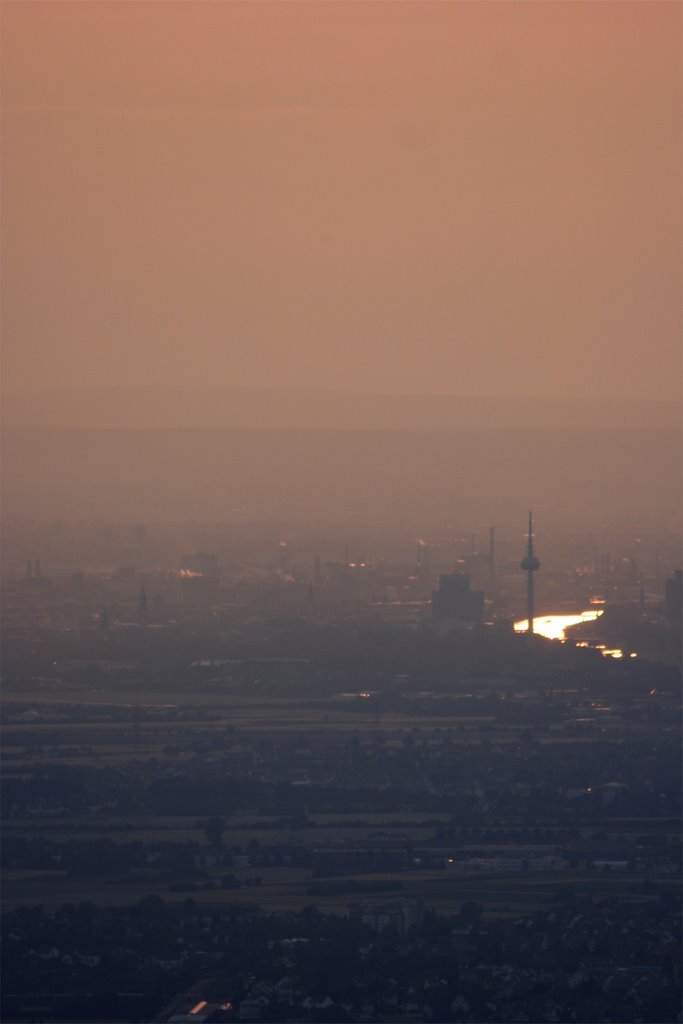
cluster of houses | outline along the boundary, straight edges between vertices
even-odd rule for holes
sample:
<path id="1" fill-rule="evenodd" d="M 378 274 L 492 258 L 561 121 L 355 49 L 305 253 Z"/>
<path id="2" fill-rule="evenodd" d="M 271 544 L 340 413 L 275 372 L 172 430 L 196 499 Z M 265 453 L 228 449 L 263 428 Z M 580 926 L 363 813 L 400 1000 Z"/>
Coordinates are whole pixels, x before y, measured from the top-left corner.
<path id="1" fill-rule="evenodd" d="M 267 942 L 270 958 L 289 969 L 276 980 L 268 978 L 270 961 L 264 961 L 264 977 L 252 976 L 240 997 L 196 1001 L 196 988 L 158 1020 L 176 1024 L 267 1021 L 272 1019 L 307 1022 L 389 1020 L 519 1023 L 528 1022 L 602 1022 L 675 1021 L 680 1009 L 681 957 L 676 910 L 655 900 L 637 906 L 625 900 L 570 901 L 531 915 L 491 922 L 452 920 L 450 928 L 435 928 L 419 901 L 402 900 L 378 905 L 353 905 L 349 919 L 365 926 L 355 970 L 342 990 L 329 978 L 329 992 L 322 977 L 311 987 L 296 970 L 295 959 L 286 955 L 308 939 L 296 938 Z"/>

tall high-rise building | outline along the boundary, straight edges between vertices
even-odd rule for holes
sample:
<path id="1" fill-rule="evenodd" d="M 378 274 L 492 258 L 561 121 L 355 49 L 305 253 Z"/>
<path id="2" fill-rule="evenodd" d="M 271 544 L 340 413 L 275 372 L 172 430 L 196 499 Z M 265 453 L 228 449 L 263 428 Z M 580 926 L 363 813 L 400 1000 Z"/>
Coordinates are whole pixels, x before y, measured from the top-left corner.
<path id="1" fill-rule="evenodd" d="M 483 591 L 472 591 L 469 574 L 442 574 L 439 578 L 439 589 L 432 592 L 432 610 L 433 618 L 441 621 L 450 620 L 457 622 L 477 623 L 483 621 L 484 601 Z"/>
<path id="2" fill-rule="evenodd" d="M 665 617 L 676 626 L 681 626 L 683 617 L 683 570 L 677 569 L 671 579 L 667 579 L 665 583 Z"/>

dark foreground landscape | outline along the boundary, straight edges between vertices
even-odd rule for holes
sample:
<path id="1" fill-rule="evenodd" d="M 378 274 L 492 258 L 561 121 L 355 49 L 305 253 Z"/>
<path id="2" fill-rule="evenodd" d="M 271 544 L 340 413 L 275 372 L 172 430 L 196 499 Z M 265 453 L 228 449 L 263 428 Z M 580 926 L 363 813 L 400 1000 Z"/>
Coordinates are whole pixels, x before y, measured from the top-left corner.
<path id="1" fill-rule="evenodd" d="M 23 582 L 7 591 L 15 606 L 6 617 L 3 717 L 4 1022 L 55 1021 L 654 1022 L 677 1021 L 680 1008 L 680 677 L 678 667 L 642 657 L 604 657 L 599 649 L 537 638 L 535 649 L 500 626 L 441 631 L 428 619 L 399 626 L 376 614 L 278 618 L 228 610 L 229 596 L 152 611 L 138 598 L 125 614 L 125 580 L 119 576 L 118 619 L 104 612 L 82 616 L 98 583 L 78 582 L 72 601 L 50 612 L 50 587 Z M 78 636 L 63 624 L 67 615 L 82 618 Z"/>

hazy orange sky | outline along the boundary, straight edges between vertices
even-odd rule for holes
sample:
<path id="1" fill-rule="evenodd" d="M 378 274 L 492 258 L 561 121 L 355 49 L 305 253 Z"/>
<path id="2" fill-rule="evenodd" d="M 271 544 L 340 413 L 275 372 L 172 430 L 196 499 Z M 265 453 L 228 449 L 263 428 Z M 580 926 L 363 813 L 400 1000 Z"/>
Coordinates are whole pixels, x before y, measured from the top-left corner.
<path id="1" fill-rule="evenodd" d="M 3 193 L 2 197 L 4 386 L 11 390 L 139 384 L 431 392 L 678 398 L 680 391 L 681 279 L 681 12 L 677 2 L 211 3 L 6 2 L 2 4 Z"/>

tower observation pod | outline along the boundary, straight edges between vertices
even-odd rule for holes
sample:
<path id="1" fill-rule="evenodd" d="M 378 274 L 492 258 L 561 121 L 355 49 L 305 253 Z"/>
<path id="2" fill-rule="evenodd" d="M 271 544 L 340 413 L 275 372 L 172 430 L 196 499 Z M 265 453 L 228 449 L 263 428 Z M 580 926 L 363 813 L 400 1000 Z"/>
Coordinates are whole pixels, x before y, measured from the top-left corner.
<path id="1" fill-rule="evenodd" d="M 540 562 L 534 553 L 533 542 L 533 516 L 531 511 L 529 513 L 528 528 L 527 551 L 525 557 L 521 561 L 520 565 L 523 571 L 527 572 L 527 636 L 529 644 L 533 645 L 534 629 L 534 586 L 533 575 L 540 567 Z"/>

